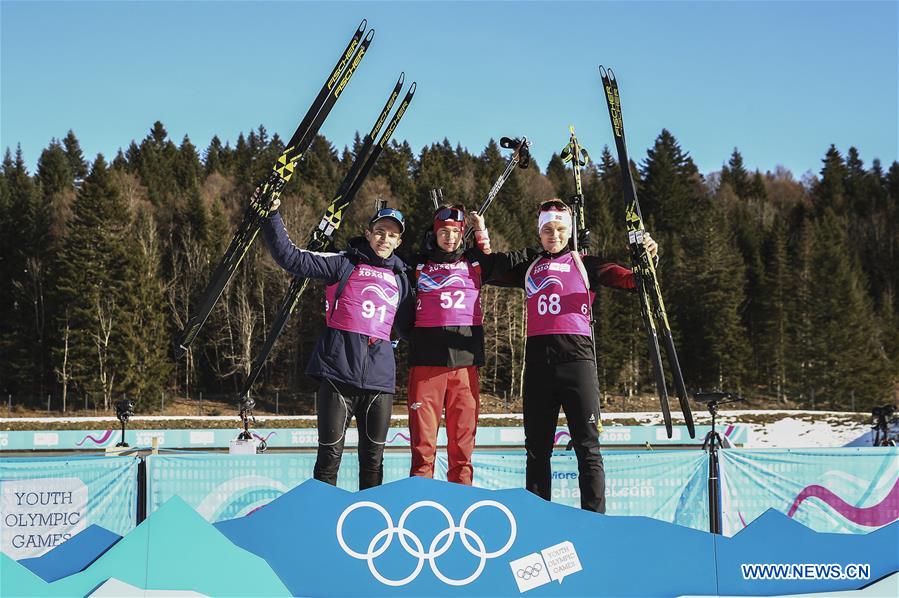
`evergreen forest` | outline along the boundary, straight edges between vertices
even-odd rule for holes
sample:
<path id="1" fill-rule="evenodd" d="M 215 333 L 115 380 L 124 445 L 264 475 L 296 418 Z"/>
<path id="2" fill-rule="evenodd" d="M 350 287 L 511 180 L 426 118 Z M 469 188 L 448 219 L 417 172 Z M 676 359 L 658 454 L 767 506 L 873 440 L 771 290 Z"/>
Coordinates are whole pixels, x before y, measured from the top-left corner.
<path id="1" fill-rule="evenodd" d="M 290 281 L 271 259 L 261 239 L 255 243 L 184 360 L 172 361 L 171 346 L 227 246 L 257 182 L 265 177 L 283 147 L 283 139 L 262 127 L 240 135 L 232 147 L 215 136 L 204 148 L 170 139 L 163 124 L 157 121 L 146 136 L 113 156 L 85 157 L 73 131 L 43 148 L 33 174 L 25 165 L 21 150 L 5 152 L 0 179 L 0 387 L 5 401 L 41 408 L 50 396 L 55 409 L 107 409 L 121 395 L 135 400 L 137 412 L 154 412 L 165 396 L 230 395 L 234 401 Z M 648 150 L 632 148 L 632 168 L 647 228 L 660 243 L 660 280 L 688 389 L 735 389 L 745 395 L 812 408 L 864 411 L 893 398 L 899 374 L 899 166 L 864 158 L 856 148 L 823 148 L 819 172 L 798 180 L 783 167 L 767 173 L 748 170 L 738 149 L 722 159 L 720 171 L 702 174 L 671 131 L 662 130 Z M 429 189 L 442 187 L 445 199 L 476 208 L 504 168 L 507 152 L 492 141 L 478 154 L 444 140 L 415 152 L 407 143 L 390 143 L 351 207 L 338 236 L 338 248 L 361 231 L 379 198 L 408 215 L 404 256 L 411 259 L 432 214 Z M 632 294 L 602 288 L 594 306 L 599 380 L 605 397 L 655 392 L 637 298 Z M 537 202 L 552 197 L 568 198 L 575 192 L 571 169 L 555 154 L 549 162 L 514 172 L 486 216 L 494 251 L 537 245 L 535 218 Z M 323 286 L 316 282 L 309 287 L 255 387 L 259 397 L 280 393 L 282 403 L 309 401 L 317 384 L 302 373 L 323 323 Z M 282 196 L 282 212 L 295 243 L 302 246 L 350 166 L 361 139 L 342 150 L 319 135 Z M 523 291 L 489 287 L 483 293 L 488 362 L 481 372 L 482 392 L 514 397 L 521 391 L 525 320 Z M 619 164 L 608 148 L 593 148 L 595 161 L 583 173 L 591 253 L 628 266 Z M 398 393 L 404 393 L 407 344 L 398 348 Z"/>

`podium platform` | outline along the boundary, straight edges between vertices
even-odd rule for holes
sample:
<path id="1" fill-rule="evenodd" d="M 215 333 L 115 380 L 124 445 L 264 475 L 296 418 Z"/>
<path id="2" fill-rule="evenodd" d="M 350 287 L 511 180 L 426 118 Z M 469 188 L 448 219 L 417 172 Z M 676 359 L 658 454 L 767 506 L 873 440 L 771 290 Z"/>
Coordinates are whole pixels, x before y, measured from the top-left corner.
<path id="1" fill-rule="evenodd" d="M 310 479 L 248 515 L 212 524 L 175 496 L 81 571 L 48 583 L 6 555 L 0 556 L 0 589 L 3 595 L 72 596 L 129 587 L 173 595 L 178 592 L 215 596 L 456 596 L 764 596 L 833 592 L 867 596 L 892 589 L 899 566 L 899 520 L 866 534 L 816 533 L 785 514 L 770 510 L 730 538 L 644 517 L 600 515 L 545 501 L 523 490 L 488 490 L 412 477 L 360 492 L 349 492 Z M 52 557 L 64 544 L 41 558 Z"/>

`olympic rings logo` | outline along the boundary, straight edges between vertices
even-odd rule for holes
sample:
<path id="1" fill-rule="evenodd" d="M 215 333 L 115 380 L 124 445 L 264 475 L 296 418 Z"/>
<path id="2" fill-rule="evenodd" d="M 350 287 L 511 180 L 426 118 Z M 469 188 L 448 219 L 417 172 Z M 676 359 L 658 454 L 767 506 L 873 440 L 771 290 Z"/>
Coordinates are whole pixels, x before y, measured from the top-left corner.
<path id="1" fill-rule="evenodd" d="M 528 566 L 522 569 L 517 570 L 516 575 L 520 578 L 526 581 L 540 574 L 542 570 L 542 563 L 536 563 L 532 566 Z"/>
<path id="2" fill-rule="evenodd" d="M 425 500 L 414 503 L 405 509 L 396 526 L 387 510 L 379 504 L 369 501 L 361 501 L 348 506 L 338 519 L 336 531 L 338 541 L 343 551 L 355 559 L 367 561 L 369 569 L 374 578 L 386 585 L 394 587 L 404 586 L 417 578 L 427 561 L 434 575 L 443 583 L 454 586 L 464 586 L 476 580 L 484 570 L 487 560 L 505 554 L 514 543 L 517 533 L 517 524 L 511 512 L 505 505 L 493 500 L 478 501 L 466 509 L 457 527 L 449 510 L 437 502 Z M 487 551 L 483 540 L 474 532 L 466 527 L 469 517 L 480 507 L 494 507 L 505 515 L 510 525 L 509 540 L 497 551 Z M 363 508 L 372 508 L 383 516 L 387 527 L 372 538 L 365 553 L 358 552 L 350 548 L 344 539 L 343 528 L 346 519 L 352 512 Z M 460 537 L 462 544 L 469 553 L 480 560 L 475 571 L 468 577 L 461 579 L 450 578 L 443 574 L 437 566 L 436 559 L 447 552 L 455 540 L 456 534 Z M 378 571 L 374 560 L 388 550 L 395 536 L 399 536 L 400 543 L 407 553 L 418 561 L 413 571 L 406 577 L 398 580 L 388 579 Z M 418 508 L 433 508 L 442 514 L 447 522 L 447 528 L 437 534 L 426 551 L 420 538 L 405 527 L 407 519 Z"/>

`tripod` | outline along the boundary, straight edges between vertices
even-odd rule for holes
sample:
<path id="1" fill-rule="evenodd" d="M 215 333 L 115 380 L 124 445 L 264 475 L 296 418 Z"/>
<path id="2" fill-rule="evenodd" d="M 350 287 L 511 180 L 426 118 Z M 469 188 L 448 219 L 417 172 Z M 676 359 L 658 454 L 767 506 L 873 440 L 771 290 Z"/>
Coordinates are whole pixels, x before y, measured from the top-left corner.
<path id="1" fill-rule="evenodd" d="M 130 417 L 134 415 L 134 401 L 124 398 L 115 402 L 114 406 L 117 418 L 120 422 L 121 426 L 121 441 L 115 445 L 118 447 L 126 448 L 130 446 L 125 440 L 125 431 L 126 425 Z"/>
<path id="2" fill-rule="evenodd" d="M 889 419 L 895 411 L 894 405 L 886 405 L 881 407 L 875 407 L 872 411 L 872 418 L 874 422 L 872 428 L 875 432 L 875 437 L 873 442 L 873 446 L 896 446 L 896 440 L 890 434 L 890 424 L 897 422 L 896 418 Z"/>
<path id="3" fill-rule="evenodd" d="M 253 441 L 253 436 L 249 429 L 249 419 L 252 418 L 254 426 L 256 423 L 253 413 L 255 406 L 255 401 L 247 395 L 240 400 L 239 407 L 239 416 L 242 422 L 243 430 L 238 436 L 237 440 L 248 441 Z M 265 451 L 267 447 L 265 440 L 259 439 L 259 443 L 256 448 L 257 453 L 261 453 Z"/>
<path id="4" fill-rule="evenodd" d="M 730 448 L 730 443 L 721 437 L 716 430 L 716 418 L 719 406 L 724 404 L 741 401 L 744 399 L 727 391 L 701 392 L 694 393 L 694 399 L 705 404 L 712 417 L 712 425 L 703 442 L 702 449 L 709 452 L 709 473 L 708 480 L 709 502 L 709 531 L 714 534 L 721 534 L 721 523 L 718 448 Z"/>

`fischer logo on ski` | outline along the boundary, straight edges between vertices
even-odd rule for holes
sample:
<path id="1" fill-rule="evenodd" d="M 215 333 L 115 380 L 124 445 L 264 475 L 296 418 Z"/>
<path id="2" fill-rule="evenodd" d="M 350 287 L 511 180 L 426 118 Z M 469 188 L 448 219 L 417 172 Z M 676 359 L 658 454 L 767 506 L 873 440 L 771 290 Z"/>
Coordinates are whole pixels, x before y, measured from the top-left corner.
<path id="1" fill-rule="evenodd" d="M 600 65 L 599 69 L 616 145 L 622 179 L 622 187 L 625 203 L 625 217 L 635 279 L 643 322 L 650 350 L 650 359 L 655 378 L 660 404 L 668 438 L 672 437 L 673 430 L 668 397 L 668 391 L 661 359 L 660 337 L 668 360 L 678 399 L 690 437 L 695 438 L 694 422 L 667 315 L 657 278 L 654 262 L 643 246 L 645 230 L 627 153 L 618 83 L 613 71 Z"/>
<path id="2" fill-rule="evenodd" d="M 295 171 L 298 162 L 311 145 L 317 133 L 364 56 L 374 36 L 373 28 L 363 39 L 368 21 L 363 20 L 355 32 L 334 69 L 314 100 L 291 138 L 286 144 L 286 149 L 277 159 L 268 177 L 257 185 L 259 191 L 245 211 L 243 219 L 205 289 L 198 307 L 186 323 L 182 332 L 175 342 L 173 352 L 175 359 L 179 359 L 187 352 L 258 233 L 261 220 L 269 215 L 273 202 L 278 198 Z"/>

